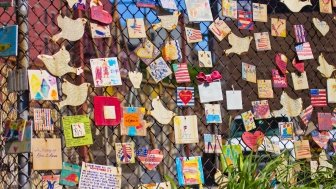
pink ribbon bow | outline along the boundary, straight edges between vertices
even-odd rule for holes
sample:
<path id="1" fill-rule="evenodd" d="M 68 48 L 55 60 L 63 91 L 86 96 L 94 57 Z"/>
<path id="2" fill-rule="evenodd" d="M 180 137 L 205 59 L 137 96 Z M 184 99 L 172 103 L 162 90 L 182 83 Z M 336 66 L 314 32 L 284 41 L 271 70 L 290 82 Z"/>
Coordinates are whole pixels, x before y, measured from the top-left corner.
<path id="1" fill-rule="evenodd" d="M 221 74 L 217 71 L 213 71 L 211 74 L 207 75 L 205 73 L 201 72 L 196 76 L 196 78 L 199 82 L 204 83 L 210 83 L 214 81 L 220 80 L 222 78 Z"/>

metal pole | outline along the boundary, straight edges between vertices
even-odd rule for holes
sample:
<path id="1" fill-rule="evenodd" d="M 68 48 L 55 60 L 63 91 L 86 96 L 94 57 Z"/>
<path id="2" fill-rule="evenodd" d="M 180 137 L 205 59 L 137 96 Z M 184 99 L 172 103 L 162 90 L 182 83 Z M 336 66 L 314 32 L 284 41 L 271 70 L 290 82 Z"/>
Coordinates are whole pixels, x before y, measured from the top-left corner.
<path id="1" fill-rule="evenodd" d="M 28 0 L 17 0 L 16 3 L 17 6 L 16 11 L 16 15 L 17 21 L 19 28 L 19 34 L 18 38 L 19 43 L 18 64 L 18 68 L 23 68 L 27 69 L 29 64 L 28 45 L 28 38 L 29 34 L 28 29 Z M 30 188 L 29 179 L 29 153 L 23 153 L 18 155 L 18 189 L 26 189 Z M 29 91 L 18 92 L 17 100 L 17 104 L 18 116 L 28 120 L 29 97 Z"/>

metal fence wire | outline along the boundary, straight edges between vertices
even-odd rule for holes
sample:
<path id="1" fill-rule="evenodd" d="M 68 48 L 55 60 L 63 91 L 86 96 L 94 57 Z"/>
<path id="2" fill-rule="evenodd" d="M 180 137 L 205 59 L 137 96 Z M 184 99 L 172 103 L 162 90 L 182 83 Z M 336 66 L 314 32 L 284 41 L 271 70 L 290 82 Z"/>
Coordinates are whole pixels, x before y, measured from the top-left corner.
<path id="1" fill-rule="evenodd" d="M 326 81 L 317 70 L 318 63 L 317 58 L 322 52 L 329 63 L 335 63 L 336 38 L 335 19 L 332 14 L 319 13 L 319 0 L 311 0 L 313 6 L 304 7 L 300 13 L 293 13 L 288 10 L 285 5 L 277 0 L 253 0 L 254 3 L 262 3 L 267 4 L 268 22 L 255 22 L 255 28 L 251 31 L 238 29 L 236 20 L 227 19 L 222 16 L 221 0 L 210 0 L 213 17 L 224 19 L 234 33 L 239 36 L 253 36 L 253 32 L 271 32 L 271 18 L 282 18 L 287 20 L 287 38 L 282 38 L 270 36 L 272 51 L 257 51 L 253 40 L 247 53 L 240 55 L 235 54 L 225 55 L 224 50 L 230 47 L 227 37 L 222 41 L 217 40 L 209 30 L 210 22 L 189 23 L 185 2 L 181 0 L 176 1 L 181 14 L 179 20 L 177 29 L 168 34 L 165 29 L 152 30 L 151 24 L 159 22 L 157 15 L 157 10 L 148 8 L 137 8 L 134 0 L 101 0 L 105 10 L 112 14 L 113 21 L 110 26 L 112 37 L 104 39 L 93 39 L 90 32 L 89 24 L 87 22 L 84 37 L 78 41 L 58 43 L 51 42 L 51 36 L 60 31 L 56 19 L 59 14 L 65 15 L 71 18 L 83 17 L 90 20 L 89 8 L 85 11 L 75 11 L 70 8 L 65 0 L 16 0 L 14 6 L 6 9 L 0 8 L 0 21 L 2 26 L 15 24 L 19 25 L 19 56 L 9 58 L 1 58 L 1 103 L 2 121 L 9 118 L 14 119 L 28 111 L 30 119 L 33 109 L 43 107 L 53 109 L 54 133 L 47 133 L 48 137 L 55 135 L 64 141 L 64 135 L 61 124 L 62 116 L 73 115 L 90 115 L 94 143 L 87 147 L 66 148 L 62 142 L 63 161 L 81 165 L 82 161 L 105 165 L 116 165 L 115 150 L 115 143 L 123 141 L 135 141 L 136 149 L 143 146 L 161 149 L 164 155 L 162 163 L 154 171 L 148 171 L 138 162 L 131 164 L 122 165 L 122 188 L 135 188 L 141 183 L 148 183 L 164 181 L 163 175 L 166 174 L 177 180 L 175 164 L 175 158 L 183 156 L 202 156 L 205 179 L 204 188 L 210 188 L 215 186 L 213 175 L 219 167 L 219 154 L 204 154 L 203 136 L 207 133 L 218 134 L 222 136 L 224 144 L 230 142 L 230 126 L 234 125 L 244 131 L 243 123 L 233 118 L 252 108 L 251 101 L 258 100 L 257 84 L 251 83 L 241 79 L 242 72 L 241 63 L 245 62 L 257 66 L 257 79 L 272 79 L 272 74 L 271 70 L 276 68 L 274 58 L 276 53 L 284 53 L 290 61 L 296 56 L 295 49 L 295 36 L 292 25 L 303 24 L 307 32 L 307 38 L 312 48 L 315 59 L 305 61 L 305 69 L 307 73 L 309 88 L 326 89 Z M 44 64 L 36 57 L 40 54 L 55 54 L 63 44 L 71 54 L 71 66 L 83 66 L 85 73 L 80 76 L 76 76 L 68 74 L 61 78 L 77 84 L 85 82 L 91 83 L 87 100 L 82 106 L 74 107 L 68 106 L 59 111 L 53 101 L 39 101 L 29 100 L 28 91 L 8 93 L 7 88 L 7 75 L 9 71 L 21 68 L 36 69 L 45 69 Z M 93 117 L 93 96 L 115 96 L 119 98 L 123 106 L 145 107 L 148 111 L 152 109 L 151 102 L 158 94 L 167 108 L 173 111 L 178 115 L 197 115 L 200 141 L 196 144 L 184 145 L 179 145 L 174 142 L 174 136 L 173 123 L 162 125 L 150 116 L 146 116 L 146 120 L 151 123 L 148 129 L 148 135 L 144 137 L 121 137 L 119 126 L 113 127 L 95 127 Z M 178 41 L 182 50 L 182 59 L 178 62 L 187 62 L 192 81 L 190 84 L 177 84 L 173 75 L 157 85 L 145 70 L 146 66 L 132 51 L 143 41 L 128 38 L 126 23 L 128 18 L 144 18 L 147 36 L 157 48 L 161 49 L 164 42 L 171 38 Z M 193 86 L 197 89 L 197 82 L 195 76 L 200 72 L 210 73 L 214 70 L 219 71 L 223 77 L 221 81 L 223 93 L 225 97 L 225 90 L 231 90 L 231 85 L 237 90 L 242 90 L 243 98 L 243 110 L 235 111 L 227 111 L 225 98 L 221 102 L 222 124 L 206 124 L 204 108 L 200 101 L 197 90 L 195 93 L 195 107 L 176 107 L 176 87 L 180 86 L 184 87 Z M 30 154 L 6 154 L 2 148 L 0 169 L 1 173 L 0 182 L 2 188 L 41 188 L 41 175 L 58 173 L 50 171 L 33 171 Z M 90 58 L 117 57 L 119 62 L 123 86 L 94 88 L 90 64 Z M 280 97 L 285 90 L 291 98 L 302 98 L 304 108 L 310 105 L 309 90 L 295 91 L 290 76 L 288 76 L 288 87 L 283 89 L 274 88 L 274 98 L 268 99 L 271 110 L 277 110 L 281 108 Z M 187 44 L 184 27 L 189 24 L 194 25 L 199 24 L 203 35 L 203 42 Z M 208 50 L 212 52 L 213 68 L 200 68 L 197 55 L 199 50 Z M 141 70 L 145 75 L 140 89 L 134 89 L 127 75 L 127 71 Z M 322 36 L 314 27 L 311 20 L 315 17 L 325 21 L 331 26 L 328 35 Z M 312 121 L 317 124 L 317 112 L 332 112 L 333 107 L 330 103 L 327 107 L 316 108 L 313 114 Z M 288 72 L 295 72 L 295 68 L 289 63 Z M 58 79 L 60 89 L 62 79 Z M 244 151 L 249 152 L 248 148 L 244 146 Z M 239 139 L 239 143 L 243 146 L 243 142 Z M 311 146 L 317 146 L 311 141 Z M 86 5 L 91 3 L 87 0 Z"/>

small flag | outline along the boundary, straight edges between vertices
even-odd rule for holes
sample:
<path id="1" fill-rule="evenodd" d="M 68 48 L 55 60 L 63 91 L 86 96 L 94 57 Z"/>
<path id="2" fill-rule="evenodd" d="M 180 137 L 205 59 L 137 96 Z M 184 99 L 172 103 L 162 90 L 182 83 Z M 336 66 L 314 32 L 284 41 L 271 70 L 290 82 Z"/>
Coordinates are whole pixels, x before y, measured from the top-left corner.
<path id="1" fill-rule="evenodd" d="M 260 33 L 254 33 L 255 40 L 256 44 L 256 49 L 259 51 L 271 50 L 271 46 L 268 32 L 262 32 Z"/>
<path id="2" fill-rule="evenodd" d="M 299 60 L 303 60 L 314 59 L 313 53 L 310 45 L 309 42 L 305 42 L 307 43 L 300 44 L 295 46 L 295 47 Z"/>
<path id="3" fill-rule="evenodd" d="M 308 124 L 311 119 L 312 114 L 313 110 L 313 106 L 311 105 L 309 106 L 300 113 L 300 117 L 305 126 L 308 126 Z"/>
<path id="4" fill-rule="evenodd" d="M 294 27 L 293 25 L 296 39 L 297 44 L 298 43 L 302 43 L 307 42 L 306 39 L 306 32 L 303 25 L 294 25 Z"/>
<path id="5" fill-rule="evenodd" d="M 190 77 L 189 75 L 187 63 L 182 63 L 180 64 L 173 64 L 173 69 L 175 74 L 176 82 L 179 83 L 185 83 L 190 82 Z"/>
<path id="6" fill-rule="evenodd" d="M 186 32 L 187 42 L 190 43 L 194 43 L 202 41 L 202 34 L 200 30 L 198 29 L 197 29 L 186 27 L 185 30 L 186 28 Z"/>
<path id="7" fill-rule="evenodd" d="M 323 107 L 327 106 L 327 102 L 326 89 L 310 89 L 311 101 L 311 105 L 314 107 Z"/>

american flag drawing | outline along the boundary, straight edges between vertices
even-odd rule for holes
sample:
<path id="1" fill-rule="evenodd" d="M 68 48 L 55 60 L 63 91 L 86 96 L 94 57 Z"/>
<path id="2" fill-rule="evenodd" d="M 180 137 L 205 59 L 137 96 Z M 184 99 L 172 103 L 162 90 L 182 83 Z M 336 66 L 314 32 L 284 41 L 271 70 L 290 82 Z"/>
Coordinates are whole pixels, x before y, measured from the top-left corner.
<path id="1" fill-rule="evenodd" d="M 304 25 L 294 25 L 293 28 L 294 26 L 294 31 L 296 39 L 297 44 L 298 43 L 302 43 L 306 42 L 306 32 L 303 26 Z"/>
<path id="2" fill-rule="evenodd" d="M 327 106 L 327 102 L 326 89 L 310 89 L 311 101 L 311 105 L 314 107 L 323 107 Z"/>
<path id="3" fill-rule="evenodd" d="M 239 29 L 243 29 L 252 30 L 254 29 L 254 25 L 252 17 L 252 12 L 250 11 L 239 10 L 238 13 L 238 25 Z"/>
<path id="4" fill-rule="evenodd" d="M 187 63 L 182 63 L 180 64 L 173 64 L 173 69 L 175 74 L 176 82 L 179 83 L 185 83 L 190 82 L 190 77 L 189 75 Z"/>
<path id="5" fill-rule="evenodd" d="M 135 144 L 129 143 L 117 143 L 115 144 L 119 146 L 118 147 L 117 158 L 119 158 L 120 163 L 132 163 L 134 154 L 134 147 L 133 145 Z"/>
<path id="6" fill-rule="evenodd" d="M 263 32 L 261 33 L 255 33 L 256 45 L 257 50 L 261 51 L 265 50 L 269 50 L 271 49 L 270 44 L 269 36 L 268 32 Z"/>
<path id="7" fill-rule="evenodd" d="M 314 59 L 313 53 L 309 42 L 305 42 L 305 43 L 297 45 L 295 47 L 299 60 L 303 60 Z"/>
<path id="8" fill-rule="evenodd" d="M 308 126 L 308 124 L 311 119 L 312 114 L 313 110 L 313 106 L 311 105 L 309 106 L 300 113 L 300 117 L 303 123 L 307 126 Z"/>
<path id="9" fill-rule="evenodd" d="M 135 34 L 136 33 L 142 33 L 142 27 L 144 27 L 140 24 L 137 24 L 137 22 L 138 21 L 134 20 L 134 24 L 130 26 L 132 28 Z"/>
<path id="10" fill-rule="evenodd" d="M 34 130 L 37 131 L 50 131 L 54 130 L 53 124 L 52 123 L 51 114 L 51 110 L 49 109 L 41 109 L 38 108 L 34 109 Z"/>
<path id="11" fill-rule="evenodd" d="M 187 41 L 189 43 L 199 42 L 202 41 L 202 35 L 201 31 L 197 29 L 191 28 L 186 27 L 186 31 Z"/>

